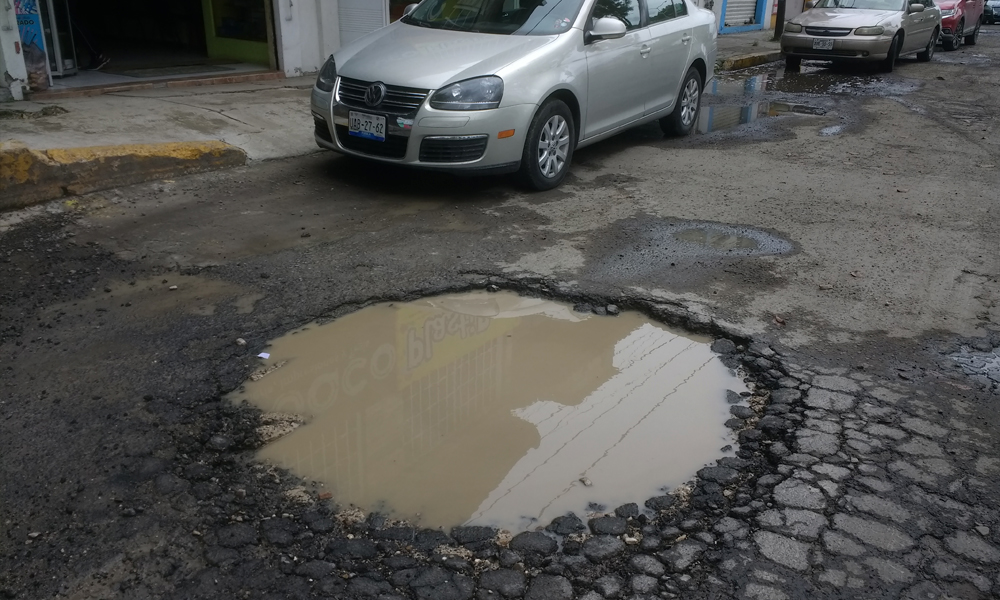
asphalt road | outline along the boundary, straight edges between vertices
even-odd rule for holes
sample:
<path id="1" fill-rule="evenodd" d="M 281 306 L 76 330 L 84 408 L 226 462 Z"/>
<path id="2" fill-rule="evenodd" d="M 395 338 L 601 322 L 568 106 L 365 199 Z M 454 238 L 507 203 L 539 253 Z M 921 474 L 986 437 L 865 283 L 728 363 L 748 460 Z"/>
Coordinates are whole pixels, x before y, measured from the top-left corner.
<path id="1" fill-rule="evenodd" d="M 930 65 L 904 59 L 892 75 L 812 68 L 793 76 L 774 65 L 720 79 L 717 95 L 705 97 L 720 130 L 684 139 L 663 139 L 655 127 L 640 128 L 579 152 L 567 183 L 553 192 L 527 195 L 506 179 L 470 179 L 386 169 L 325 153 L 95 194 L 0 217 L 0 598 L 617 598 L 1000 598 L 999 370 L 990 357 L 1000 352 L 1000 170 L 1000 27 L 986 27 L 977 46 L 937 55 Z M 221 400 L 256 369 L 255 356 L 269 339 L 317 318 L 336 317 L 373 302 L 490 286 L 599 306 L 611 302 L 735 342 L 715 346 L 754 374 L 757 414 L 743 422 L 739 457 L 701 473 L 688 494 L 638 502 L 588 526 L 569 518 L 498 547 L 491 531 L 469 528 L 446 533 L 395 526 L 332 508 L 311 485 L 252 460 L 261 439 L 261 414 Z M 735 114 L 775 114 L 738 127 L 721 126 Z M 755 249 L 728 250 L 745 238 Z M 623 545 L 622 532 L 642 542 Z"/>

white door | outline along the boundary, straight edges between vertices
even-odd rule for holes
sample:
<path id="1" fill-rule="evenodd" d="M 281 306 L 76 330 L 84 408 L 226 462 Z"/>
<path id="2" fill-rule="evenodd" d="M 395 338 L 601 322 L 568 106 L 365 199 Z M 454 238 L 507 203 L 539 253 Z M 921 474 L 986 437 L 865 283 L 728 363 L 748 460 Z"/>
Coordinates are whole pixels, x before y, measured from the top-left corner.
<path id="1" fill-rule="evenodd" d="M 341 47 L 359 38 L 388 24 L 389 17 L 387 0 L 339 0 L 338 10 Z"/>
<path id="2" fill-rule="evenodd" d="M 676 101 L 690 58 L 693 29 L 690 11 L 684 0 L 647 0 L 651 50 L 650 57 L 655 83 L 652 98 L 646 102 L 646 115 L 666 108 Z"/>
<path id="3" fill-rule="evenodd" d="M 585 47 L 588 71 L 588 104 L 582 139 L 603 133 L 637 119 L 643 115 L 651 87 L 649 34 L 648 28 L 641 28 L 641 13 L 637 0 L 598 0 L 594 10 L 594 18 L 606 16 L 618 18 L 626 23 L 627 32 L 623 38 L 594 41 Z"/>

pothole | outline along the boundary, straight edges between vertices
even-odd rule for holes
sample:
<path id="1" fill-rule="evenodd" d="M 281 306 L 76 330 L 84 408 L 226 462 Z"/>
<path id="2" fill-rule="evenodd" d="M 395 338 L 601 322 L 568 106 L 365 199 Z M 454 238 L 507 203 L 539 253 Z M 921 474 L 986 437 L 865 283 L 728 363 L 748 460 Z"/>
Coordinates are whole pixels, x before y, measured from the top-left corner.
<path id="1" fill-rule="evenodd" d="M 338 503 L 377 511 L 431 528 L 464 524 L 488 525 L 516 531 L 532 528 L 570 512 L 583 515 L 658 496 L 692 479 L 700 467 L 733 453 L 734 436 L 725 424 L 745 385 L 709 348 L 709 340 L 667 328 L 633 311 L 611 318 L 575 312 L 569 305 L 507 293 L 482 292 L 434 297 L 414 302 L 375 305 L 325 324 L 311 324 L 277 339 L 270 345 L 264 367 L 270 371 L 230 395 L 233 401 L 247 400 L 267 412 L 301 415 L 307 423 L 264 447 L 259 457 L 326 486 Z"/>

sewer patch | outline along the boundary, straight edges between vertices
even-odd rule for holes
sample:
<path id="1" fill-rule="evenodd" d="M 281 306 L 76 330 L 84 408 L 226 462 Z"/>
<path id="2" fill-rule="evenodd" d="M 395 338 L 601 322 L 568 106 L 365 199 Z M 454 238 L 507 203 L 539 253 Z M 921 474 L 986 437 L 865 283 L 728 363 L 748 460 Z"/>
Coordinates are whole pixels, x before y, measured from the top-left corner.
<path id="1" fill-rule="evenodd" d="M 568 305 L 509 293 L 470 293 L 373 306 L 325 324 L 311 324 L 275 340 L 267 350 L 265 373 L 230 395 L 233 401 L 247 400 L 267 412 L 301 415 L 306 424 L 262 448 L 260 457 L 331 489 L 335 500 L 435 528 L 465 524 L 488 525 L 516 531 L 532 528 L 572 511 L 581 515 L 655 497 L 692 479 L 700 467 L 731 454 L 735 438 L 725 424 L 730 417 L 730 401 L 747 388 L 710 348 L 708 340 L 667 328 L 633 311 L 609 318 L 576 312 Z"/>

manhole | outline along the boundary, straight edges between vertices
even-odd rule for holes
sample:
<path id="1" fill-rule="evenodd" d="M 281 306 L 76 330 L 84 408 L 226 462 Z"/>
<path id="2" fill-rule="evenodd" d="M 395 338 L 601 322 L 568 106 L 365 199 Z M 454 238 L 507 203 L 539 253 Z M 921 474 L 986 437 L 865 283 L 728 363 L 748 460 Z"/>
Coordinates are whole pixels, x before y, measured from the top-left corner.
<path id="1" fill-rule="evenodd" d="M 730 416 L 726 390 L 745 391 L 745 386 L 709 348 L 709 341 L 667 328 L 631 311 L 608 318 L 574 312 L 568 305 L 506 293 L 473 293 L 430 298 L 415 302 L 376 305 L 322 325 L 312 324 L 275 340 L 268 349 L 266 373 L 231 395 L 234 401 L 247 400 L 265 411 L 302 415 L 306 424 L 262 448 L 260 457 L 326 486 L 340 505 L 350 504 L 432 527 L 480 523 L 520 531 L 571 511 L 581 516 L 598 507 L 610 508 L 656 496 L 691 479 L 702 466 L 730 453 L 735 436 L 723 425 Z"/>

